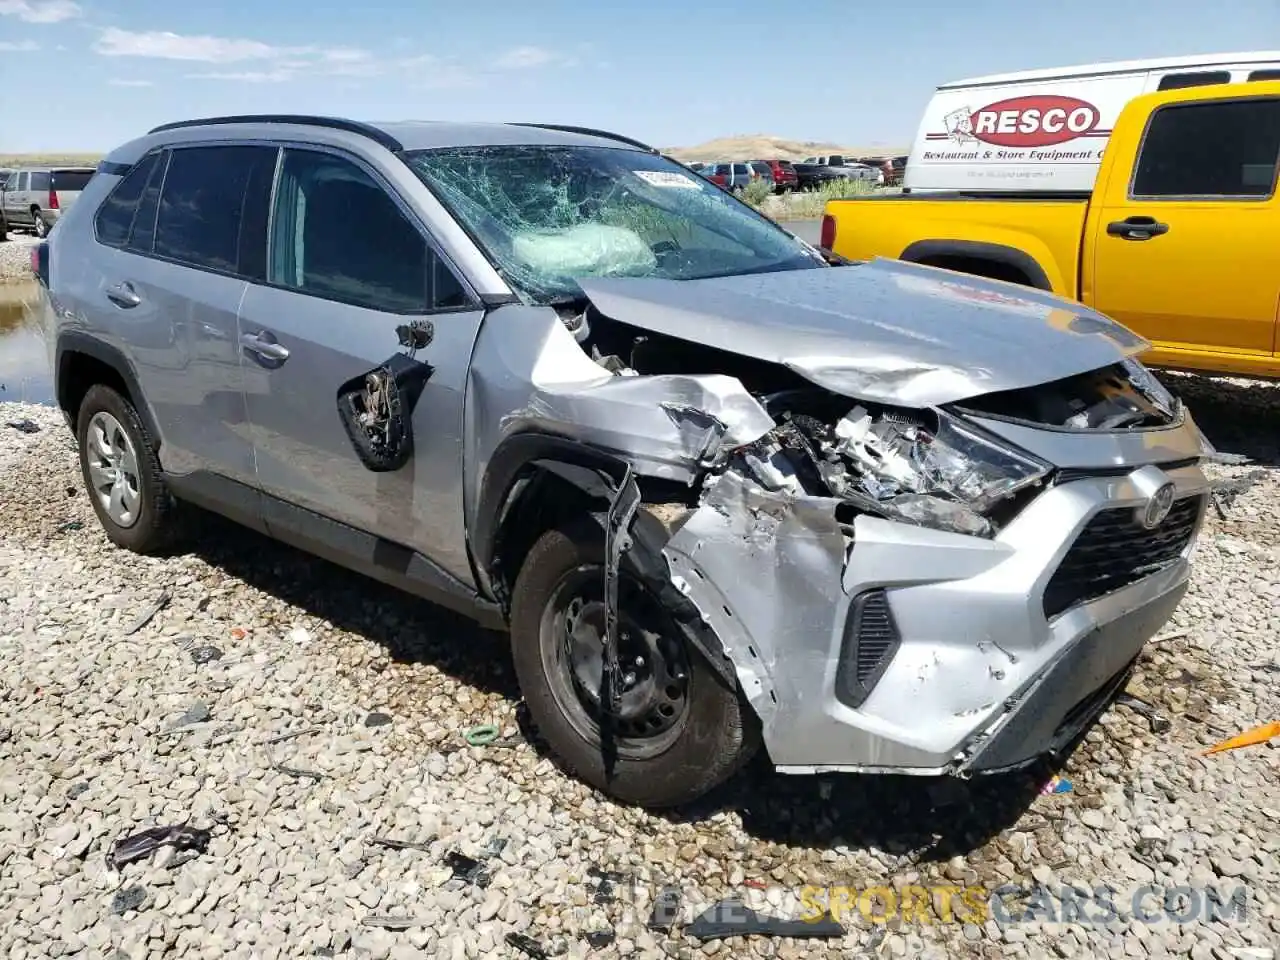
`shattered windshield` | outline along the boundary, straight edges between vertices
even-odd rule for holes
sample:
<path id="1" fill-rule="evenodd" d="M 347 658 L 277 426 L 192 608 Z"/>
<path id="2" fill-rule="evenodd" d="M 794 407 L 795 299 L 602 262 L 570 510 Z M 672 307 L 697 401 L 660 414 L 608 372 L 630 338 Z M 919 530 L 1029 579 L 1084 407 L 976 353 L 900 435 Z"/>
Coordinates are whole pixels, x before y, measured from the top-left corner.
<path id="1" fill-rule="evenodd" d="M 693 279 L 824 266 L 823 262 L 802 243 L 704 179 L 659 156 L 638 151 L 598 147 L 556 146 L 485 146 L 409 152 L 407 162 L 474 237 L 509 283 L 537 302 L 548 303 L 582 296 L 575 278 L 626 277 Z"/>

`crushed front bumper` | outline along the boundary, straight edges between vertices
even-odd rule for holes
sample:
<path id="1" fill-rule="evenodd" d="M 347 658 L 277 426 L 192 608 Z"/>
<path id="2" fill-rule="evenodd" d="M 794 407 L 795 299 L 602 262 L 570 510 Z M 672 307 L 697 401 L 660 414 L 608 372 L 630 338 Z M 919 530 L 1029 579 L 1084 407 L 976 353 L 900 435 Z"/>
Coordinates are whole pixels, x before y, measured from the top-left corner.
<path id="1" fill-rule="evenodd" d="M 783 772 L 859 771 L 927 774 L 992 772 L 1022 766 L 1074 739 L 1096 716 L 1146 642 L 1168 619 L 1187 588 L 1190 562 L 1208 499 L 1208 482 L 1196 464 L 1165 468 L 1147 465 L 1099 476 L 1082 473 L 1041 493 L 993 539 L 982 539 L 860 515 L 850 525 L 837 523 L 834 499 L 781 499 L 732 474 L 725 474 L 665 549 L 673 581 L 697 606 L 734 664 L 742 689 L 761 720 L 765 745 L 775 766 Z M 1138 520 L 1154 488 L 1167 480 L 1177 489 L 1168 517 L 1152 531 Z"/>

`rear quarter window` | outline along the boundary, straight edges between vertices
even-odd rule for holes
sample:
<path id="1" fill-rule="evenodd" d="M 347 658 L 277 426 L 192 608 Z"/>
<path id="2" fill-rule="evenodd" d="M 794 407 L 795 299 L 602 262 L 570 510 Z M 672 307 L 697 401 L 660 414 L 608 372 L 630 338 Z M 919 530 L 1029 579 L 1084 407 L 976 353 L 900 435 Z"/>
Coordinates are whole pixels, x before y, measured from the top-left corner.
<path id="1" fill-rule="evenodd" d="M 103 201 L 96 214 L 94 224 L 96 237 L 99 242 L 109 246 L 122 246 L 127 242 L 140 198 L 158 158 L 157 154 L 151 154 L 140 161 L 118 182 Z"/>
<path id="2" fill-rule="evenodd" d="M 51 175 L 47 172 L 39 172 L 30 174 L 30 185 L 29 189 L 33 191 L 49 191 L 51 182 Z"/>

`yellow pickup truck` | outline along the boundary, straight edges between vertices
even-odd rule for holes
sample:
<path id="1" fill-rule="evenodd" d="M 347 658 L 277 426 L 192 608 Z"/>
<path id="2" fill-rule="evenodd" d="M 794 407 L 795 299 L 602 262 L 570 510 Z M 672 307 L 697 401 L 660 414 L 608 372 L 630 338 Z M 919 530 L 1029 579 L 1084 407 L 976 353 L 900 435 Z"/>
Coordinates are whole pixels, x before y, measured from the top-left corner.
<path id="1" fill-rule="evenodd" d="M 1157 367 L 1269 377 L 1280 376 L 1280 204 L 1275 191 L 1280 156 L 1280 81 L 1195 87 L 1142 95 L 1126 103 L 1112 129 L 1091 193 L 1081 195 L 921 193 L 831 201 L 825 209 L 822 245 L 851 260 L 891 257 L 1041 288 L 1078 300 L 1120 321 L 1154 344 L 1142 360 Z"/>

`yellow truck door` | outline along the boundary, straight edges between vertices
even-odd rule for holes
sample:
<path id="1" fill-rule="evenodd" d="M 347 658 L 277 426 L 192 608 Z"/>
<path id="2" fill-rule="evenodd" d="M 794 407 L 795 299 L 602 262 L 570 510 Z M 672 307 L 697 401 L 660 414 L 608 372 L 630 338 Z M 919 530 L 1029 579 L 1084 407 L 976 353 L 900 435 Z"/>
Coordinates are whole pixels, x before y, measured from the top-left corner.
<path id="1" fill-rule="evenodd" d="M 1113 162 L 1103 166 L 1093 197 L 1083 254 L 1083 300 L 1151 340 L 1155 349 L 1143 358 L 1152 364 L 1263 373 L 1275 372 L 1277 310 L 1280 305 L 1280 206 L 1276 194 L 1277 163 L 1280 158 L 1280 82 L 1173 91 L 1142 98 L 1149 107 L 1121 117 L 1107 149 Z"/>

